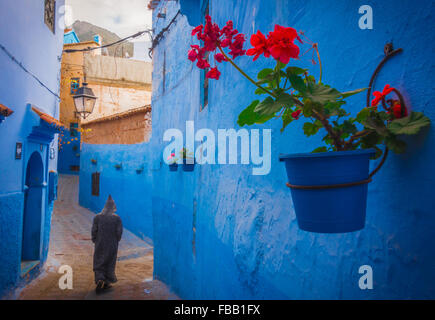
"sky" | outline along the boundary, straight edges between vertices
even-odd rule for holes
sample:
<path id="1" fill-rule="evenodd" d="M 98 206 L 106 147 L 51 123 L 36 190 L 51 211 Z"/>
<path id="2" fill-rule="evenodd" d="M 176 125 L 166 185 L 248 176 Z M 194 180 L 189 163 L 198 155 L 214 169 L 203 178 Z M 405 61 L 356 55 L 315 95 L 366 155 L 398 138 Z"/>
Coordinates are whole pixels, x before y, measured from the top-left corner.
<path id="1" fill-rule="evenodd" d="M 66 25 L 70 25 L 77 20 L 85 21 L 106 29 L 115 33 L 122 38 L 152 27 L 152 12 L 147 9 L 148 0 L 66 0 L 65 15 L 65 21 Z M 140 38 L 141 41 L 149 40 L 145 36 Z"/>

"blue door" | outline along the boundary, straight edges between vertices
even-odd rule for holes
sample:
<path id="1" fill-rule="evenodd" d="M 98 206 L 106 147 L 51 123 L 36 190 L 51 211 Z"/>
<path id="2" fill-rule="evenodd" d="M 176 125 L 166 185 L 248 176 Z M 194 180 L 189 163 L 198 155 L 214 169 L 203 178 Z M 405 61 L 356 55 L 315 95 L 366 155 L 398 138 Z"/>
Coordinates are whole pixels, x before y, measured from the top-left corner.
<path id="1" fill-rule="evenodd" d="M 26 187 L 24 205 L 23 228 L 23 236 L 21 261 L 36 261 L 40 259 L 41 239 L 41 226 L 44 190 L 45 189 L 43 174 L 44 174 L 43 163 L 41 156 L 38 152 L 34 152 L 29 159 L 27 166 L 25 183 Z"/>

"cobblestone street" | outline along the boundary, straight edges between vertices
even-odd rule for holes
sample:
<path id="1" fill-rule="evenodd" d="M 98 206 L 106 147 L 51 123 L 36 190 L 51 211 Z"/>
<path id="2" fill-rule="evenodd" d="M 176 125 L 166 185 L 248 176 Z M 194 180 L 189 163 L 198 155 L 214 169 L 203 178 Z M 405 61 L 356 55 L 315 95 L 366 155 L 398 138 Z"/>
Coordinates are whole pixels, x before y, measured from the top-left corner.
<path id="1" fill-rule="evenodd" d="M 91 229 L 94 213 L 78 205 L 78 176 L 59 176 L 59 195 L 54 207 L 48 257 L 47 261 L 39 277 L 34 280 L 24 288 L 18 289 L 15 294 L 18 299 L 150 299 L 177 299 L 176 295 L 172 294 L 162 282 L 153 279 L 153 247 L 125 229 L 119 247 L 116 271 L 118 282 L 114 284 L 112 288 L 102 294 L 96 295 L 92 267 L 93 245 L 91 238 Z M 73 289 L 60 290 L 58 282 L 62 274 L 57 273 L 61 265 L 70 265 L 73 270 Z"/>

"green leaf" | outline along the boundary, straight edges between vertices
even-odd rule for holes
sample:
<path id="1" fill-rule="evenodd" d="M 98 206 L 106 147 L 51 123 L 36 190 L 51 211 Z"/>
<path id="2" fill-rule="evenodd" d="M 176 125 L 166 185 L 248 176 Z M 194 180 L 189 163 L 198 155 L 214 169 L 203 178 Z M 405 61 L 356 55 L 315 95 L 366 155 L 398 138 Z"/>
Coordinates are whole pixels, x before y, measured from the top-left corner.
<path id="1" fill-rule="evenodd" d="M 323 147 L 319 147 L 313 150 L 312 153 L 316 153 L 327 152 L 327 147 L 325 146 L 321 146 Z"/>
<path id="2" fill-rule="evenodd" d="M 356 119 L 357 122 L 361 123 L 365 121 L 366 121 L 370 114 L 370 109 L 366 107 L 365 107 L 357 114 Z"/>
<path id="3" fill-rule="evenodd" d="M 345 120 L 341 126 L 342 129 L 344 133 L 351 134 L 353 134 L 357 132 L 357 127 L 349 120 Z"/>
<path id="4" fill-rule="evenodd" d="M 305 92 L 300 91 L 305 97 L 316 103 L 324 104 L 331 101 L 333 102 L 337 100 L 341 95 L 341 93 L 335 89 L 321 84 L 313 83 L 309 82 L 307 88 L 308 90 Z"/>
<path id="5" fill-rule="evenodd" d="M 286 69 L 286 72 L 288 76 L 293 75 L 297 75 L 304 74 L 307 70 L 308 69 L 304 69 L 297 67 L 291 66 Z"/>
<path id="6" fill-rule="evenodd" d="M 400 118 L 402 119 L 397 119 L 393 121 L 388 124 L 388 130 L 392 133 L 396 135 L 402 134 L 411 135 L 417 134 L 422 127 L 430 126 L 430 119 L 420 112 L 412 112 L 408 117 Z"/>
<path id="7" fill-rule="evenodd" d="M 274 115 L 284 107 L 289 107 L 293 105 L 294 103 L 293 97 L 289 94 L 285 93 L 281 93 L 277 98 L 275 101 L 272 97 L 268 97 L 261 102 L 255 107 L 254 111 L 262 115 Z"/>
<path id="8" fill-rule="evenodd" d="M 393 115 L 386 113 L 388 112 L 382 111 L 378 112 L 377 113 L 378 117 L 383 121 L 391 120 L 392 116 Z"/>
<path id="9" fill-rule="evenodd" d="M 262 115 L 254 111 L 255 107 L 259 104 L 259 100 L 255 100 L 245 109 L 240 113 L 238 118 L 237 123 L 240 126 L 248 125 L 252 125 L 256 123 L 260 124 L 265 122 L 273 118 L 273 115 Z"/>
<path id="10" fill-rule="evenodd" d="M 323 141 L 328 144 L 332 144 L 333 143 L 333 139 L 330 137 L 329 133 L 323 137 L 322 140 Z"/>
<path id="11" fill-rule="evenodd" d="M 361 89 L 357 89 L 352 91 L 342 92 L 341 94 L 343 99 L 344 99 L 351 96 L 359 93 L 364 91 L 368 89 L 369 88 L 359 88 Z"/>
<path id="12" fill-rule="evenodd" d="M 305 82 L 308 83 L 308 82 L 315 83 L 316 81 L 313 75 L 310 75 L 306 76 Z"/>
<path id="13" fill-rule="evenodd" d="M 293 106 L 294 104 L 294 99 L 290 94 L 282 92 L 277 98 L 276 103 L 280 103 L 281 104 L 284 106 Z"/>
<path id="14" fill-rule="evenodd" d="M 262 70 L 258 73 L 257 78 L 260 80 L 264 79 L 268 76 L 274 72 L 274 70 L 269 68 L 266 68 Z"/>
<path id="15" fill-rule="evenodd" d="M 293 88 L 301 93 L 305 93 L 307 89 L 303 79 L 299 76 L 294 74 L 291 74 L 287 76 Z"/>
<path id="16" fill-rule="evenodd" d="M 367 135 L 361 138 L 360 142 L 363 149 L 367 149 L 375 147 L 376 145 L 381 143 L 382 142 L 382 138 L 377 132 L 373 130 Z"/>
<path id="17" fill-rule="evenodd" d="M 303 129 L 306 136 L 311 136 L 317 133 L 322 126 L 321 122 L 317 120 L 313 123 L 309 122 L 307 122 L 303 125 Z"/>
<path id="18" fill-rule="evenodd" d="M 341 101 L 329 102 L 327 102 L 324 106 L 324 113 L 328 116 L 337 116 L 342 117 L 348 115 L 349 115 L 346 111 L 340 107 L 346 103 L 347 102 L 339 100 Z"/>
<path id="19" fill-rule="evenodd" d="M 390 133 L 389 132 L 383 121 L 381 119 L 373 117 L 368 117 L 367 119 L 361 122 L 366 128 L 372 129 L 382 136 L 386 136 Z"/>
<path id="20" fill-rule="evenodd" d="M 312 110 L 314 106 L 312 102 L 310 100 L 306 100 L 302 108 L 304 116 L 307 117 L 311 117 L 312 113 Z"/>
<path id="21" fill-rule="evenodd" d="M 385 142 L 387 147 L 396 153 L 399 154 L 404 152 L 406 148 L 406 143 L 403 141 L 398 139 L 394 136 L 389 136 L 385 138 Z"/>
<path id="22" fill-rule="evenodd" d="M 273 115 L 278 111 L 281 109 L 278 109 L 279 105 L 275 104 L 275 100 L 272 97 L 268 96 L 255 107 L 254 112 L 258 113 L 262 115 Z"/>
<path id="23" fill-rule="evenodd" d="M 287 125 L 291 123 L 294 119 L 291 115 L 292 111 L 293 112 L 291 108 L 286 108 L 282 115 L 283 126 L 282 127 L 280 130 L 281 134 L 283 132 Z"/>

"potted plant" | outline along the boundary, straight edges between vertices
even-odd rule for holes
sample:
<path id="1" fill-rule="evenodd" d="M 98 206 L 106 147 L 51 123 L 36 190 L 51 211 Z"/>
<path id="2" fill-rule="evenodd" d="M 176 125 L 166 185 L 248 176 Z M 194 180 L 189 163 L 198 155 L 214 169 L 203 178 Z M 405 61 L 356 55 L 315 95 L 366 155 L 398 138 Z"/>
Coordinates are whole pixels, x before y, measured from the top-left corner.
<path id="1" fill-rule="evenodd" d="M 375 99 L 354 116 L 343 108 L 348 97 L 366 90 L 366 88 L 345 92 L 341 92 L 322 82 L 322 65 L 317 43 L 310 42 L 302 32 L 298 33 L 295 29 L 277 25 L 266 37 L 260 30 L 251 36 L 250 41 L 252 48 L 244 50 L 245 36 L 234 29 L 230 20 L 222 29 L 207 16 L 205 25 L 201 25 L 193 29 L 192 34 L 202 41 L 202 46 L 192 45 L 188 55 L 189 59 L 202 69 L 210 69 L 206 74 L 206 78 L 218 80 L 221 74 L 216 66 L 220 63 L 229 62 L 256 87 L 255 94 L 261 96 L 241 112 L 237 122 L 240 126 L 258 124 L 262 124 L 273 119 L 282 118 L 281 133 L 290 123 L 303 119 L 307 120 L 302 127 L 307 137 L 319 133 L 323 134 L 323 144 L 309 153 L 280 155 L 279 159 L 284 162 L 299 227 L 305 231 L 328 233 L 350 232 L 362 229 L 365 223 L 367 188 L 372 176 L 384 162 L 389 149 L 397 153 L 404 152 L 406 146 L 399 136 L 417 134 L 421 128 L 430 125 L 430 120 L 420 112 L 413 112 L 406 108 L 403 97 L 398 90 L 387 85 L 382 92 L 374 92 Z M 244 55 L 253 56 L 253 62 L 263 55 L 276 61 L 274 68 L 265 68 L 258 73 L 257 80 L 253 79 L 234 62 L 235 58 Z M 299 59 L 301 50 L 295 42 L 308 43 L 310 47 L 305 53 L 311 51 L 315 55 L 320 68 L 318 79 L 309 74 L 308 69 L 288 65 L 291 59 Z M 381 163 L 375 171 L 369 174 L 369 159 L 379 158 L 384 153 Z M 373 79 L 385 61 L 382 61 L 371 80 L 367 94 L 369 99 Z M 212 53 L 215 65 L 212 69 L 207 57 Z M 392 47 L 386 47 L 387 58 L 393 55 Z M 396 95 L 396 99 L 385 99 L 392 93 Z M 385 145 L 385 152 L 380 146 Z M 225 48 L 229 50 L 227 55 Z"/>
<path id="2" fill-rule="evenodd" d="M 117 170 L 121 170 L 122 168 L 122 163 L 117 163 L 119 164 L 115 164 L 114 166 Z"/>
<path id="3" fill-rule="evenodd" d="M 144 166 L 143 165 L 141 166 L 140 167 L 136 169 L 136 173 L 139 174 L 141 174 L 144 170 Z"/>
<path id="4" fill-rule="evenodd" d="M 194 171 L 195 161 L 194 157 L 192 152 L 188 151 L 184 146 L 180 152 L 180 155 L 183 160 L 183 171 L 187 172 L 191 172 Z"/>
<path id="5" fill-rule="evenodd" d="M 167 159 L 168 161 L 169 170 L 172 171 L 177 171 L 178 167 L 177 158 L 175 157 L 175 153 L 171 153 L 168 157 Z"/>
<path id="6" fill-rule="evenodd" d="M 97 160 L 95 159 L 91 159 L 91 163 L 95 165 L 96 163 L 97 165 Z"/>

